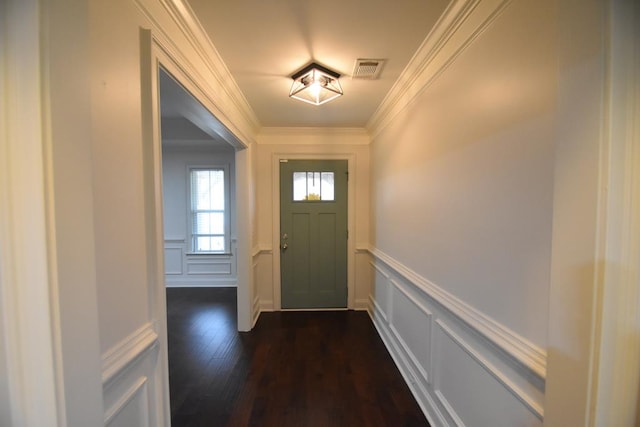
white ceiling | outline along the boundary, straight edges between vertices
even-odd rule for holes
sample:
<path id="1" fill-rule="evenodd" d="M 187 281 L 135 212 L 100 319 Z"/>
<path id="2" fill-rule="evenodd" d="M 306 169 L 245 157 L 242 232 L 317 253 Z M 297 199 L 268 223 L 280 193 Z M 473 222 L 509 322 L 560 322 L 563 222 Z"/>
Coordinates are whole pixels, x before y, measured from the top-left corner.
<path id="1" fill-rule="evenodd" d="M 187 0 L 263 126 L 268 127 L 364 127 L 406 66 L 448 4 L 446 0 Z M 287 97 L 292 81 L 290 76 L 312 61 L 334 70 L 344 76 L 340 79 L 345 95 L 323 106 L 309 105 Z M 357 80 L 350 77 L 357 58 L 385 59 L 386 63 L 378 80 Z"/>
<path id="2" fill-rule="evenodd" d="M 199 147 L 215 147 L 219 149 L 234 149 L 216 132 L 222 125 L 207 109 L 169 74 L 161 69 L 159 73 L 161 124 L 162 143 L 164 147 L 182 147 L 186 148 Z"/>

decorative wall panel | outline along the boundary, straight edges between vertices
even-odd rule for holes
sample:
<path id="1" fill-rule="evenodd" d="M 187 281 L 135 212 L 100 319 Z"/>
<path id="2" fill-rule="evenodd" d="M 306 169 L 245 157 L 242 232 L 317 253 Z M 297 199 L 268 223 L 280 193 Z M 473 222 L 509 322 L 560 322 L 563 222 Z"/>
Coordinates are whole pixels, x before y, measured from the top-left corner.
<path id="1" fill-rule="evenodd" d="M 544 365 L 545 352 L 494 321 L 474 325 L 473 318 L 487 318 L 479 313 L 458 312 L 454 307 L 463 307 L 467 310 L 474 310 L 425 279 L 413 274 L 404 266 L 379 250 L 373 249 L 370 263 L 371 275 L 374 279 L 370 299 L 369 312 L 382 338 L 418 402 L 433 425 L 458 426 L 470 425 L 489 426 L 541 426 L 544 413 L 544 376 L 539 374 L 539 364 Z M 496 336 L 504 336 L 506 332 L 511 346 L 501 346 Z M 487 324 L 500 333 L 486 333 Z M 525 363 L 533 360 L 541 363 Z"/>

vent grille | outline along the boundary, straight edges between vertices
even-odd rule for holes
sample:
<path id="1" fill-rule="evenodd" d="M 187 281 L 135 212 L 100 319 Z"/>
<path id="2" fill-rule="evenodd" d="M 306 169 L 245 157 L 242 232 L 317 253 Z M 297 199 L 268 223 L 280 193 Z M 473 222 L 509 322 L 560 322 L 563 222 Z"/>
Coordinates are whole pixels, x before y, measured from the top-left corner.
<path id="1" fill-rule="evenodd" d="M 377 79 L 381 73 L 385 60 L 381 59 L 357 59 L 355 65 L 352 75 L 352 79 Z"/>

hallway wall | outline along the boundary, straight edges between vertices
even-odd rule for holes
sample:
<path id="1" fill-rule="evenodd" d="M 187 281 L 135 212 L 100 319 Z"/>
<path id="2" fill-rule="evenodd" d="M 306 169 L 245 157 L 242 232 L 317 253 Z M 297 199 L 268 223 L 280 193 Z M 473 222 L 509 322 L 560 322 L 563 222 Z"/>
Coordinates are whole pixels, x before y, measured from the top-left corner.
<path id="1" fill-rule="evenodd" d="M 418 396 L 436 424 L 509 426 L 516 425 L 541 425 L 543 415 L 554 186 L 554 147 L 557 86 L 555 9 L 553 2 L 513 1 L 503 7 L 496 2 L 483 2 L 487 9 L 478 8 L 466 17 L 456 39 L 452 38 L 421 71 L 428 75 L 411 103 L 374 123 L 371 150 L 372 174 L 372 253 L 371 270 L 374 280 L 371 303 L 373 316 Z"/>
<path id="2" fill-rule="evenodd" d="M 93 154 L 91 165 L 93 193 L 97 291 L 100 350 L 102 355 L 103 417 L 106 425 L 168 425 L 168 399 L 163 276 L 161 267 L 162 235 L 157 233 L 156 216 L 160 194 L 154 186 L 159 168 L 153 162 L 160 157 L 152 137 L 161 127 L 152 117 L 158 113 L 156 70 L 159 62 L 221 122 L 214 130 L 227 139 L 231 132 L 246 146 L 253 142 L 255 125 L 249 108 L 235 95 L 238 89 L 226 75 L 220 75 L 217 53 L 183 22 L 184 16 L 175 8 L 185 6 L 180 2 L 163 2 L 155 0 L 114 0 L 106 2 L 89 2 L 91 65 L 89 77 L 91 90 L 91 146 Z M 236 188 L 236 196 L 247 195 L 249 190 Z M 242 250 L 248 246 L 249 241 L 242 241 Z"/>

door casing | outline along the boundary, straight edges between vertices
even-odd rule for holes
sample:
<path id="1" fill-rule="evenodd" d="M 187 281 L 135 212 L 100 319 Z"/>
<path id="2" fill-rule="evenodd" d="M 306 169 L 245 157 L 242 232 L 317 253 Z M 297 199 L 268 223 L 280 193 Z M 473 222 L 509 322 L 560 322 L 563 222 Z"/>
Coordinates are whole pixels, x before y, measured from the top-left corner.
<path id="1" fill-rule="evenodd" d="M 272 227 L 273 233 L 272 237 L 273 259 L 273 310 L 282 310 L 281 299 L 281 261 L 279 248 L 281 231 L 280 226 L 280 160 L 347 160 L 350 174 L 347 186 L 348 195 L 347 206 L 347 224 L 349 232 L 349 237 L 347 241 L 347 290 L 348 294 L 347 309 L 355 309 L 355 242 L 353 238 L 355 222 L 356 178 L 354 173 L 355 169 L 355 154 L 351 153 L 320 154 L 316 153 L 273 153 L 272 158 L 272 192 L 273 198 Z"/>

